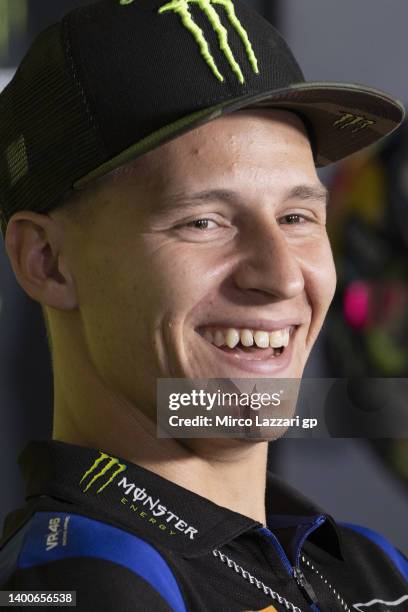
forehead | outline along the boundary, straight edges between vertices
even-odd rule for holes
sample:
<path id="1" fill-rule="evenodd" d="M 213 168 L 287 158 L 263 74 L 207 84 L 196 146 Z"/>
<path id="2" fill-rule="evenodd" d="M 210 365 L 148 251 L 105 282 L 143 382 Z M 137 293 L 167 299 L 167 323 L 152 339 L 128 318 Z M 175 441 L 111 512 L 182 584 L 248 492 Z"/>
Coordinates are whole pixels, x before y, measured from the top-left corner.
<path id="1" fill-rule="evenodd" d="M 201 174 L 200 170 L 207 172 L 211 169 L 212 173 L 217 169 L 221 173 L 232 164 L 251 167 L 252 163 L 260 165 L 263 157 L 266 167 L 269 161 L 269 170 L 280 161 L 290 164 L 310 165 L 314 166 L 310 144 L 304 124 L 298 116 L 290 111 L 266 109 L 250 109 L 236 112 L 213 121 L 155 149 L 130 163 L 114 171 L 111 175 L 116 179 L 125 177 L 148 180 L 153 179 L 156 184 L 160 181 L 187 180 L 189 171 L 194 168 L 194 175 Z"/>

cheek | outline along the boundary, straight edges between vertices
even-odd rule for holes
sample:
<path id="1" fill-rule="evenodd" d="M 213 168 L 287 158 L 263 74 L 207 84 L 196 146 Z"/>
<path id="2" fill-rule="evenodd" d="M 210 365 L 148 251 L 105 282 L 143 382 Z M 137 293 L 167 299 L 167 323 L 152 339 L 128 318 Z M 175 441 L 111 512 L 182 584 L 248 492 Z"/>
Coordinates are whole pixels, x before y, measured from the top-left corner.
<path id="1" fill-rule="evenodd" d="M 208 246 L 202 248 L 196 245 L 193 249 L 190 244 L 184 246 L 168 241 L 164 241 L 153 250 L 147 249 L 149 256 L 149 271 L 151 282 L 152 306 L 168 316 L 184 319 L 206 295 L 217 274 L 217 267 L 214 263 L 214 259 Z"/>
<path id="2" fill-rule="evenodd" d="M 114 245 L 111 241 L 96 241 L 86 249 L 83 260 L 87 264 L 82 266 L 76 279 L 80 308 L 80 314 L 88 348 L 94 363 L 101 370 L 111 372 L 115 369 L 124 371 L 142 355 L 146 355 L 148 349 L 144 303 L 150 300 L 150 292 L 147 275 L 140 272 L 144 268 L 138 265 L 139 254 L 135 248 L 131 249 L 130 244 L 117 240 Z M 112 363 L 116 364 L 114 369 Z"/>
<path id="3" fill-rule="evenodd" d="M 212 267 L 205 256 L 193 256 L 192 249 L 180 249 L 180 246 L 164 240 L 159 244 L 145 239 L 131 249 L 129 243 L 126 253 L 119 247 L 118 251 L 92 260 L 92 276 L 88 274 L 83 289 L 83 316 L 90 350 L 99 367 L 104 373 L 121 372 L 120 376 L 130 380 L 129 371 L 133 379 L 135 370 L 143 370 L 146 376 L 155 374 L 159 370 L 167 371 L 169 362 L 176 362 L 185 349 L 184 342 L 185 322 L 208 293 L 212 276 Z"/>
<path id="4" fill-rule="evenodd" d="M 308 298 L 315 311 L 315 316 L 324 318 L 330 305 L 335 293 L 337 280 L 336 276 L 336 272 L 330 244 L 326 235 L 324 239 L 315 244 L 314 248 L 309 251 L 309 255 L 304 259 L 302 264 L 304 269 L 305 287 Z"/>
<path id="5" fill-rule="evenodd" d="M 168 239 L 158 237 L 152 234 L 144 234 L 132 239 L 117 241 L 113 248 L 106 249 L 103 245 L 86 254 L 86 269 L 82 269 L 77 279 L 78 293 L 82 312 L 89 327 L 99 328 L 98 334 L 105 327 L 105 335 L 134 333 L 139 331 L 141 340 L 146 339 L 158 330 L 163 320 L 183 320 L 207 292 L 213 276 L 210 250 L 195 247 L 196 255 L 188 245 L 184 248 Z"/>

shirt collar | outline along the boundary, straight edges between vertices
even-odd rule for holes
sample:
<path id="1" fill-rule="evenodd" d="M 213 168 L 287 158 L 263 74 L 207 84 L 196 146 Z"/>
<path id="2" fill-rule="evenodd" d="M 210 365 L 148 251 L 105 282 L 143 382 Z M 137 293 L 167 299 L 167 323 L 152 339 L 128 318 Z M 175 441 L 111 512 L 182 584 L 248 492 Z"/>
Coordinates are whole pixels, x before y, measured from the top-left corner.
<path id="1" fill-rule="evenodd" d="M 72 512 L 87 513 L 100 519 L 121 526 L 159 546 L 187 556 L 198 556 L 220 547 L 247 531 L 260 527 L 260 523 L 216 504 L 141 467 L 105 452 L 53 440 L 44 442 L 30 442 L 21 455 L 19 462 L 26 484 L 26 495 L 28 500 L 47 496 L 72 505 Z M 294 525 L 306 517 L 311 520 L 324 512 L 273 474 L 268 473 L 266 496 L 268 519 L 268 527 L 278 533 L 281 526 L 279 521 L 288 520 Z M 339 535 L 333 520 L 326 515 L 327 519 L 311 536 L 320 547 L 337 556 L 340 550 Z"/>
<path id="2" fill-rule="evenodd" d="M 340 559 L 344 559 L 342 543 L 340 531 L 333 517 L 322 508 L 277 476 L 268 471 L 267 477 L 266 498 L 266 508 L 268 528 L 276 533 L 278 537 L 285 529 L 292 528 L 294 531 L 292 539 L 292 547 L 291 556 L 296 557 L 306 536 L 308 540 L 312 542 L 330 554 Z M 317 528 L 312 527 L 318 524 Z"/>

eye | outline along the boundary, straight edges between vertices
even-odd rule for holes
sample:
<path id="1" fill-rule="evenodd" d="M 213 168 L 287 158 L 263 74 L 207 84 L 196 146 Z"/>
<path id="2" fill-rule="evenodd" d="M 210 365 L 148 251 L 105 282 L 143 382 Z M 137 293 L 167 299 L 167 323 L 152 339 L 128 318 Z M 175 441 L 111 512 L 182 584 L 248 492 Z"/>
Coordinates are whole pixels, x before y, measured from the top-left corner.
<path id="1" fill-rule="evenodd" d="M 206 218 L 202 218 L 193 221 L 186 224 L 187 227 L 191 227 L 202 231 L 214 229 L 218 228 L 218 224 L 214 221 L 210 219 Z"/>
<path id="2" fill-rule="evenodd" d="M 297 214 L 289 214 L 284 216 L 280 219 L 281 223 L 285 224 L 292 225 L 300 224 L 311 220 L 303 215 Z"/>

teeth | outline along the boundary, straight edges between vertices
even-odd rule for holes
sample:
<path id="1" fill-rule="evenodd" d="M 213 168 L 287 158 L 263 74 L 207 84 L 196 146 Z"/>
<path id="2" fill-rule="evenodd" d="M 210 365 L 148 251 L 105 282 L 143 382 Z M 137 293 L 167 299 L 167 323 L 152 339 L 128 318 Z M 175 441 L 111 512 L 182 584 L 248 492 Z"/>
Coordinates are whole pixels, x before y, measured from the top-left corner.
<path id="1" fill-rule="evenodd" d="M 225 338 L 227 346 L 232 349 L 235 348 L 238 344 L 240 340 L 240 336 L 239 332 L 235 329 L 228 329 Z"/>
<path id="2" fill-rule="evenodd" d="M 240 344 L 245 347 L 251 347 L 255 345 L 259 348 L 268 348 L 270 347 L 275 349 L 288 346 L 290 338 L 290 328 L 281 329 L 269 333 L 261 330 L 251 330 L 246 328 L 240 330 L 235 328 L 221 329 L 205 329 L 204 337 L 207 341 L 218 347 L 227 346 L 231 349 L 233 349 Z"/>
<path id="3" fill-rule="evenodd" d="M 253 346 L 254 342 L 253 332 L 251 330 L 245 329 L 241 331 L 240 338 L 241 342 L 244 347 L 249 347 Z"/>
<path id="4" fill-rule="evenodd" d="M 256 331 L 254 334 L 254 340 L 256 345 L 260 348 L 268 348 L 269 346 L 269 336 L 267 332 L 260 331 Z"/>
<path id="5" fill-rule="evenodd" d="M 218 330 L 216 330 L 214 340 L 214 344 L 218 347 L 220 347 L 224 345 L 225 343 L 224 338 L 224 334 L 222 331 Z"/>
<path id="6" fill-rule="evenodd" d="M 213 343 L 213 334 L 208 330 L 206 330 L 204 336 L 204 337 L 208 342 Z"/>
<path id="7" fill-rule="evenodd" d="M 289 329 L 284 329 L 286 330 L 281 330 L 275 331 L 269 334 L 269 346 L 273 348 L 279 348 L 283 346 L 286 347 L 289 343 Z"/>

